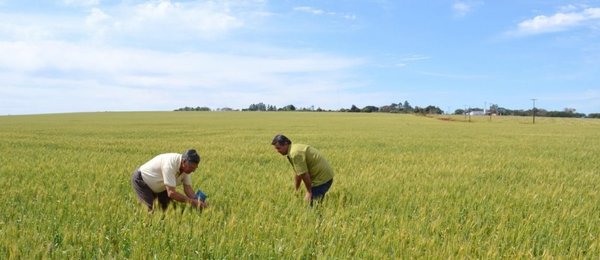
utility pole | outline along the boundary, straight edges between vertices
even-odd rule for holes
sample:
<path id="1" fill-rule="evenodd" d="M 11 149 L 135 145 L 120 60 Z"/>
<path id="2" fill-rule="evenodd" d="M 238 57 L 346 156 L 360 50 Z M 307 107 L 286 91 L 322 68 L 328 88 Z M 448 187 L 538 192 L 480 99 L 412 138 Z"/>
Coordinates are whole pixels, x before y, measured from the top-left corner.
<path id="1" fill-rule="evenodd" d="M 469 113 L 469 122 L 471 122 L 471 112 L 470 112 Z M 469 112 L 470 110 L 471 111 L 472 110 L 470 106 L 469 108 Z"/>
<path id="2" fill-rule="evenodd" d="M 537 99 L 531 99 L 533 102 L 533 112 L 532 110 L 533 114 L 533 124 L 535 124 L 536 111 L 535 102 Z"/>
<path id="3" fill-rule="evenodd" d="M 486 113 L 487 101 L 485 101 L 484 104 L 483 111 L 485 116 Z"/>

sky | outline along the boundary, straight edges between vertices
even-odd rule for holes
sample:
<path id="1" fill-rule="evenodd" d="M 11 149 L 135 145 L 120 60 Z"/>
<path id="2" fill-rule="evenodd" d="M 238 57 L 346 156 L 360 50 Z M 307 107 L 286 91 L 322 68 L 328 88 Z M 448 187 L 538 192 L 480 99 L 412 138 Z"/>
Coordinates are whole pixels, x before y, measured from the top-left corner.
<path id="1" fill-rule="evenodd" d="M 144 1 L 140 0 L 0 0 L 0 115 L 109 111 L 168 111 L 187 106 L 242 109 L 259 102 L 280 107 L 288 105 L 329 109 L 386 105 L 407 101 L 413 106 L 436 106 L 445 111 L 496 105 L 511 109 L 532 109 L 534 98 L 536 107 L 556 111 L 573 108 L 580 113 L 600 113 L 600 0 L 428 0 L 341 0 L 299 1 L 241 0 L 219 1 L 167 0 Z"/>

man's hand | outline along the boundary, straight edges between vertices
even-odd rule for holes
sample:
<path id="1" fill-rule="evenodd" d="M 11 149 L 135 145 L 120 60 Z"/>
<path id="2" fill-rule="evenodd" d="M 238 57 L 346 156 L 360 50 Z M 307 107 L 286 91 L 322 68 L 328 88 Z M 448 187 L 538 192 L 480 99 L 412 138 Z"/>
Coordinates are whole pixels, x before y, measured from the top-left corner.
<path id="1" fill-rule="evenodd" d="M 202 208 L 206 208 L 208 207 L 208 203 L 204 201 L 199 201 L 199 206 Z"/>
<path id="2" fill-rule="evenodd" d="M 307 201 L 311 201 L 312 197 L 312 193 L 310 192 L 306 192 L 304 200 Z"/>
<path id="3" fill-rule="evenodd" d="M 201 201 L 197 199 L 191 199 L 191 202 L 192 206 L 196 207 L 197 208 L 204 208 L 208 207 L 208 204 L 205 202 Z"/>
<path id="4" fill-rule="evenodd" d="M 312 195 L 312 182 L 309 174 L 308 172 L 298 176 L 301 178 L 302 182 L 304 182 L 306 190 L 305 201 L 311 201 Z"/>

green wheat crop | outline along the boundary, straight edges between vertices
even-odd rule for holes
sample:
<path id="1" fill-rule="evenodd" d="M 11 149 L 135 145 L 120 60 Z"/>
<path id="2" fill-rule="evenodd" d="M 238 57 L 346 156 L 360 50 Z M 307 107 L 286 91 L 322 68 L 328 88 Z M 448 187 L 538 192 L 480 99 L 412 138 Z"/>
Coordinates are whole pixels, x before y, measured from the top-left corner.
<path id="1" fill-rule="evenodd" d="M 365 259 L 410 258 L 597 258 L 600 254 L 600 120 L 538 118 L 533 125 L 530 118 L 500 117 L 476 117 L 467 123 L 462 116 L 441 121 L 437 118 L 394 114 L 271 112 L 163 112 L 107 113 L 0 116 L 0 259 L 175 258 L 211 259 L 216 258 L 240 259 L 351 258 Z M 137 202 L 130 184 L 130 173 L 158 153 L 181 152 L 188 148 L 196 148 L 202 156 L 201 165 L 193 175 L 193 183 L 208 194 L 211 207 L 201 212 L 182 205 L 162 213 L 147 214 Z M 332 188 L 323 204 L 311 209 L 302 201 L 303 193 L 293 193 L 292 170 L 285 159 L 271 147 L 271 138 L 281 132 L 295 142 L 313 145 L 328 159 L 336 174 Z"/>

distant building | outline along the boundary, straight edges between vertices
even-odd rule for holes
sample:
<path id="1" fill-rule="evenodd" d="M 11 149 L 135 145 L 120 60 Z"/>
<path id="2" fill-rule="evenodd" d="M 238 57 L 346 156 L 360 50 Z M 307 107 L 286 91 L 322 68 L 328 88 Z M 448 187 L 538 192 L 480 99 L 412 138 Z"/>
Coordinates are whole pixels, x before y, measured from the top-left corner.
<path id="1" fill-rule="evenodd" d="M 483 111 L 472 111 L 468 113 L 470 114 L 468 115 L 473 116 L 485 116 L 485 112 Z"/>

